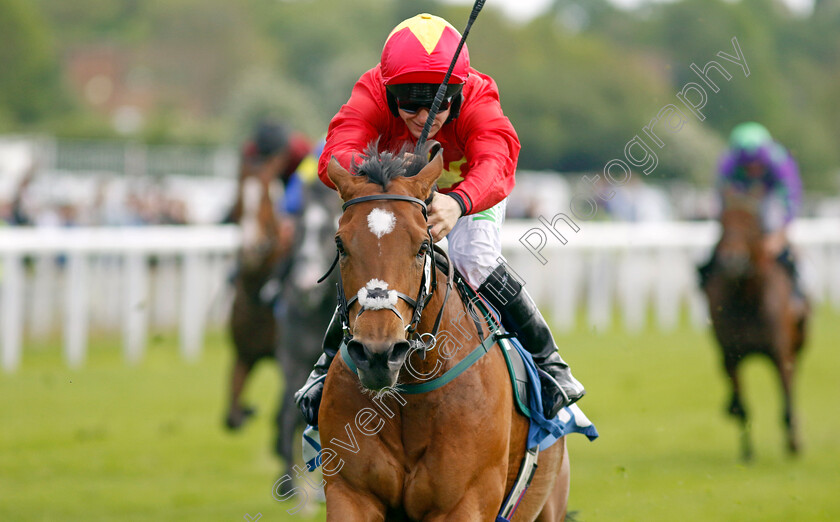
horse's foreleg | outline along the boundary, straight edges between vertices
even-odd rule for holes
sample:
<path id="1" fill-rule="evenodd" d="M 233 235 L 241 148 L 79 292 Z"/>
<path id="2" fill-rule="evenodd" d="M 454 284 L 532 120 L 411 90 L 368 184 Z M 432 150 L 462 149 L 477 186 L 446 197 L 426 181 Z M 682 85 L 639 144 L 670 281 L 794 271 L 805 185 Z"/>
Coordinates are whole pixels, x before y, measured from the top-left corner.
<path id="1" fill-rule="evenodd" d="M 241 397 L 245 383 L 253 365 L 237 358 L 233 366 L 231 374 L 229 404 L 228 412 L 226 418 L 226 426 L 230 429 L 235 430 L 240 428 L 248 417 L 252 412 L 243 409 L 241 403 Z"/>
<path id="2" fill-rule="evenodd" d="M 747 461 L 751 460 L 753 453 L 747 412 L 741 400 L 740 387 L 740 383 L 738 373 L 738 367 L 739 359 L 736 357 L 726 357 L 724 363 L 725 369 L 729 378 L 732 390 L 732 395 L 728 409 L 728 413 L 739 420 L 741 427 L 741 456 L 743 460 Z"/>
<path id="3" fill-rule="evenodd" d="M 428 516 L 423 518 L 423 522 L 482 522 L 495 520 L 498 513 L 498 505 L 492 509 L 488 509 L 480 494 L 465 496 L 459 504 L 453 510 L 448 513 Z M 500 506 L 502 501 L 500 498 L 499 504 Z"/>
<path id="4" fill-rule="evenodd" d="M 386 508 L 382 502 L 368 493 L 356 490 L 346 484 L 340 479 L 335 478 L 325 486 L 326 506 L 327 514 L 326 518 L 327 522 L 385 522 Z"/>
<path id="5" fill-rule="evenodd" d="M 499 485 L 504 483 L 497 474 L 485 473 L 480 479 L 476 480 L 452 508 L 445 513 L 437 513 L 423 517 L 423 522 L 483 522 L 496 520 L 499 509 L 504 499 L 504 491 Z"/>
<path id="6" fill-rule="evenodd" d="M 564 443 L 563 456 L 563 460 L 560 469 L 553 486 L 553 491 L 536 520 L 534 522 L 563 522 L 566 516 L 570 484 L 570 465 L 568 453 L 568 449 Z"/>
<path id="7" fill-rule="evenodd" d="M 799 449 L 799 445 L 797 425 L 793 402 L 793 384 L 794 364 L 793 357 L 785 361 L 783 356 L 776 363 L 782 386 L 784 406 L 783 407 L 783 420 L 786 430 L 788 452 L 792 455 L 798 454 Z"/>

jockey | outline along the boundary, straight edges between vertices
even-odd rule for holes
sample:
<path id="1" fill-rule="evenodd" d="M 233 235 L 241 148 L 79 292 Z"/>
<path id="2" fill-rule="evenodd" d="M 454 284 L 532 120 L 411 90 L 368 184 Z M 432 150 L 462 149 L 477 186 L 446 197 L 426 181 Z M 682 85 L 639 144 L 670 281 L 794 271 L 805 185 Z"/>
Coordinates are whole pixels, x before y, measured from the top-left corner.
<path id="1" fill-rule="evenodd" d="M 724 209 L 729 194 L 752 195 L 759 198 L 762 227 L 765 234 L 764 247 L 767 253 L 776 259 L 790 274 L 797 294 L 801 295 L 798 283 L 797 273 L 787 236 L 789 225 L 796 215 L 801 203 L 802 186 L 797 164 L 788 151 L 772 138 L 768 130 L 759 123 L 747 122 L 738 125 L 731 131 L 728 150 L 720 161 L 717 188 Z M 700 269 L 701 279 L 704 284 L 714 264 L 714 253 L 712 259 Z"/>
<path id="2" fill-rule="evenodd" d="M 306 164 L 313 151 L 313 145 L 306 136 L 301 133 L 292 131 L 284 124 L 267 120 L 258 124 L 252 137 L 242 145 L 240 156 L 240 190 L 244 178 L 269 159 L 278 155 L 283 156 L 275 178 L 284 185 L 284 195 L 277 211 L 290 215 L 299 215 L 303 208 L 302 193 L 299 185 L 301 181 L 299 167 Z M 240 210 L 237 204 L 224 219 L 222 223 L 236 223 Z"/>
<path id="3" fill-rule="evenodd" d="M 513 189 L 520 144 L 512 123 L 503 115 L 495 80 L 470 67 L 468 49 L 464 46 L 454 67 L 445 97 L 428 135 L 442 145 L 444 169 L 428 209 L 428 221 L 434 241 L 448 237 L 448 251 L 452 262 L 469 283 L 499 311 L 505 328 L 516 334 L 544 373 L 543 394 L 546 417 L 554 417 L 561 408 L 580 399 L 586 393 L 559 354 L 548 325 L 529 295 L 507 269 L 501 254 L 501 226 L 504 219 L 507 197 Z M 370 141 L 379 138 L 379 150 L 399 150 L 404 143 L 417 143 L 436 94 L 462 35 L 442 18 L 422 13 L 401 23 L 390 34 L 382 51 L 380 63 L 363 74 L 354 86 L 350 98 L 330 123 L 324 151 L 320 158 L 318 174 L 324 183 L 334 188 L 327 174 L 328 163 L 333 156 L 346 168 L 353 167 Z M 296 400 L 308 424 L 317 426 L 323 379 L 340 345 L 343 334 L 339 317 L 335 315 L 324 339 L 324 352 L 303 388 L 296 393 Z"/>
<path id="4" fill-rule="evenodd" d="M 285 249 L 290 247 L 285 243 L 291 243 L 294 233 L 294 221 L 304 213 L 304 186 L 317 178 L 317 159 L 323 146 L 323 140 L 314 147 L 307 137 L 301 133 L 292 131 L 282 123 L 266 120 L 259 123 L 252 137 L 244 143 L 241 149 L 237 200 L 222 222 L 224 224 L 238 224 L 242 214 L 242 197 L 243 185 L 247 177 L 254 175 L 262 165 L 271 159 L 280 156 L 281 160 L 274 178 L 283 184 L 282 197 L 275 202 L 275 209 L 281 229 L 280 235 Z M 260 299 L 267 305 L 275 304 L 282 286 L 282 282 L 290 267 L 289 259 L 284 259 L 276 268 L 260 292 Z M 233 282 L 240 269 L 237 264 L 232 270 L 228 277 L 229 282 Z"/>

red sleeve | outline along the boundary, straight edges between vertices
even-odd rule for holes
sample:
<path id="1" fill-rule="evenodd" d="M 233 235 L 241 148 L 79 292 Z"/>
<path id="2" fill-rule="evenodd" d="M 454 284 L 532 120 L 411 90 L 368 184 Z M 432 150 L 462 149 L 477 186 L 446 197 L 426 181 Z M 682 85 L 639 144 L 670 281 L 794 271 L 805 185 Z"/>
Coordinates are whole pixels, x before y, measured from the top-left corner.
<path id="1" fill-rule="evenodd" d="M 392 115 L 387 105 L 379 65 L 364 73 L 354 86 L 349 100 L 341 108 L 329 125 L 324 149 L 319 159 L 318 176 L 328 187 L 335 188 L 327 174 L 327 167 L 333 155 L 345 169 L 349 169 L 354 161 L 354 156 L 358 157 L 370 141 L 387 132 Z"/>
<path id="2" fill-rule="evenodd" d="M 450 191 L 458 194 L 464 199 L 468 214 L 474 214 L 490 208 L 497 204 L 510 194 L 514 187 L 516 167 L 521 146 L 512 124 L 503 113 L 496 84 L 490 77 L 472 70 L 464 94 L 464 101 L 459 116 L 456 120 L 456 132 L 462 139 L 465 155 L 469 168 L 464 175 L 464 179 Z"/>

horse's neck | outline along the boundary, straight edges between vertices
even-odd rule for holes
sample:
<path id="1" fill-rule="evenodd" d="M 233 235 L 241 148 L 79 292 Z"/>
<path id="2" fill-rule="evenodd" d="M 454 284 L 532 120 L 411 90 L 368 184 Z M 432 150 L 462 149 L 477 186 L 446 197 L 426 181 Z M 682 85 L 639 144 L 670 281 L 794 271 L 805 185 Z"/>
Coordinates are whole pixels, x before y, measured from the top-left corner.
<path id="1" fill-rule="evenodd" d="M 751 231 L 747 239 L 747 244 L 750 254 L 750 262 L 756 269 L 756 274 L 761 277 L 763 277 L 769 265 L 769 259 L 764 246 L 764 235 L 760 230 Z"/>
<path id="2" fill-rule="evenodd" d="M 751 269 L 734 281 L 730 281 L 725 287 L 731 298 L 738 300 L 756 300 L 756 296 L 764 287 L 772 261 L 767 254 L 764 248 L 764 235 L 758 225 L 747 224 L 740 222 L 733 226 L 724 224 L 724 233 L 717 248 L 718 252 L 725 250 L 724 245 L 728 242 L 733 242 L 745 244 L 749 255 L 749 262 Z"/>
<path id="3" fill-rule="evenodd" d="M 258 296 L 260 292 L 272 273 L 271 267 L 262 267 L 257 270 L 246 270 L 241 265 L 236 277 L 237 283 L 245 294 L 253 297 Z"/>
<path id="4" fill-rule="evenodd" d="M 763 255 L 763 243 L 765 235 L 757 221 L 752 223 L 734 222 L 723 222 L 723 228 L 722 243 L 728 241 L 742 243 L 746 244 L 754 261 L 758 261 Z"/>

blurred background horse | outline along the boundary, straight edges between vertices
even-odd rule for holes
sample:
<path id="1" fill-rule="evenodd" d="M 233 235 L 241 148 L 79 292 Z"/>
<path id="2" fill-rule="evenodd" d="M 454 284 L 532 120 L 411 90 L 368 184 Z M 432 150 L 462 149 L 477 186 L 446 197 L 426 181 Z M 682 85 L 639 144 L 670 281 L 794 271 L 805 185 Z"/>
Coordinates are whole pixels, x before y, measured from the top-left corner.
<path id="1" fill-rule="evenodd" d="M 275 212 L 275 203 L 282 193 L 282 188 L 275 178 L 280 158 L 274 157 L 260 164 L 244 162 L 241 167 L 237 200 L 232 213 L 233 220 L 241 227 L 242 245 L 238 254 L 237 268 L 233 276 L 234 295 L 229 325 L 231 337 L 235 351 L 235 359 L 231 371 L 229 393 L 229 404 L 225 422 L 229 429 L 239 429 L 254 411 L 241 403 L 241 396 L 248 377 L 257 362 L 261 359 L 274 356 L 277 333 L 274 309 L 279 290 L 276 275 L 281 262 L 289 255 L 291 238 L 289 223 L 280 219 Z"/>
<path id="2" fill-rule="evenodd" d="M 316 179 L 311 179 L 303 185 L 303 211 L 296 223 L 292 252 L 282 272 L 282 287 L 277 309 L 278 333 L 276 347 L 276 358 L 284 380 L 276 418 L 276 433 L 275 452 L 283 459 L 285 472 L 292 476 L 290 468 L 295 460 L 294 448 L 299 446 L 300 437 L 296 432 L 304 427 L 304 420 L 294 401 L 294 392 L 303 386 L 308 375 L 321 353 L 322 341 L 336 305 L 335 285 L 338 279 L 333 275 L 319 285 L 318 280 L 327 272 L 334 257 L 334 237 L 340 212 L 340 200 L 335 192 Z"/>
<path id="3" fill-rule="evenodd" d="M 791 276 L 776 260 L 765 251 L 757 205 L 749 198 L 728 201 L 721 218 L 722 235 L 715 251 L 715 262 L 703 287 L 708 299 L 709 311 L 715 336 L 722 350 L 724 368 L 731 386 L 731 399 L 727 411 L 741 422 L 741 456 L 747 461 L 753 454 L 747 411 L 742 401 L 738 369 L 741 362 L 748 355 L 757 354 L 769 358 L 778 372 L 783 392 L 783 419 L 786 431 L 788 451 L 793 454 L 799 450 L 799 442 L 793 397 L 794 377 L 797 359 L 805 340 L 808 304 L 804 297 L 794 295 Z"/>
<path id="4" fill-rule="evenodd" d="M 335 306 L 335 276 L 318 285 L 319 278 L 327 272 L 334 255 L 334 236 L 340 211 L 340 201 L 335 193 L 317 180 L 314 169 L 317 158 L 314 154 L 300 165 L 293 179 L 286 184 L 285 191 L 276 180 L 279 160 L 271 159 L 256 165 L 243 162 L 239 194 L 232 214 L 242 230 L 242 247 L 239 257 L 239 267 L 234 279 L 235 293 L 230 326 L 236 357 L 231 377 L 231 398 L 226 423 L 230 429 L 238 429 L 254 411 L 243 404 L 240 398 L 247 378 L 257 361 L 266 358 L 276 358 L 282 384 L 275 420 L 275 450 L 288 473 L 293 462 L 297 428 L 303 428 L 303 421 L 292 395 L 300 387 L 320 354 L 323 337 Z"/>

